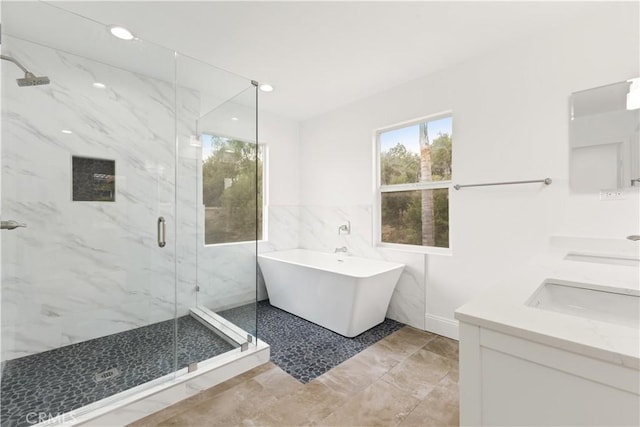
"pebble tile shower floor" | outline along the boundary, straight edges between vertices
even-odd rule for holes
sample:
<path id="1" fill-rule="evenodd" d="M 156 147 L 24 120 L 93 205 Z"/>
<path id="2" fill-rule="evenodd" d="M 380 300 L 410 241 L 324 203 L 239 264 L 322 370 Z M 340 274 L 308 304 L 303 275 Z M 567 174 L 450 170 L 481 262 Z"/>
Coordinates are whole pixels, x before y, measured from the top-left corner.
<path id="1" fill-rule="evenodd" d="M 268 301 L 262 301 L 257 304 L 258 330 L 258 337 L 271 346 L 271 361 L 302 383 L 306 383 L 321 375 L 390 334 L 400 329 L 405 325 L 396 321 L 389 319 L 369 330 L 353 338 L 347 338 L 343 336 L 270 305 Z M 255 305 L 252 304 L 217 313 L 223 317 L 241 327 L 246 327 L 255 324 Z"/>
<path id="2" fill-rule="evenodd" d="M 174 332 L 174 322 L 170 320 L 151 325 L 8 361 L 2 366 L 0 411 L 2 427 L 20 427 L 34 424 L 33 420 L 41 413 L 51 417 L 68 412 L 170 373 L 174 370 L 173 348 Z M 204 360 L 229 351 L 235 347 L 189 316 L 178 318 L 178 367 L 183 368 L 191 362 Z M 98 382 L 96 374 L 117 367 L 118 373 Z"/>
<path id="3" fill-rule="evenodd" d="M 167 321 L 9 361 L 4 364 L 2 372 L 1 427 L 24 427 L 32 424 L 26 418 L 28 413 L 60 414 L 65 413 L 154 379 L 173 371 L 173 321 Z M 302 383 L 306 383 L 321 375 L 390 334 L 402 328 L 403 324 L 389 319 L 354 338 L 347 338 L 270 305 L 267 300 L 257 303 L 258 337 L 271 346 L 271 361 Z M 189 316 L 179 318 L 178 366 L 182 368 L 192 361 L 200 361 L 228 351 L 232 346 Z M 255 335 L 256 303 L 217 313 Z M 113 368 L 118 368 L 118 374 L 101 381 L 96 381 L 96 374 Z"/>

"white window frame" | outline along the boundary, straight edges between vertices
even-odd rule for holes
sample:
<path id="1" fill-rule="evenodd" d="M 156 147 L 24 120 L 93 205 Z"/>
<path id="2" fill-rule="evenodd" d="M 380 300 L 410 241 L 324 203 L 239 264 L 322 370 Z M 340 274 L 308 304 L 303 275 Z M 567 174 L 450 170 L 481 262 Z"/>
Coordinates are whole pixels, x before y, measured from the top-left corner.
<path id="1" fill-rule="evenodd" d="M 262 150 L 262 159 L 263 165 L 262 172 L 262 238 L 256 242 L 260 243 L 268 242 L 268 198 L 269 193 L 268 188 L 268 167 L 269 147 L 267 142 L 261 142 L 257 144 Z M 205 248 L 210 247 L 216 247 L 234 245 L 251 244 L 255 242 L 254 240 L 234 242 L 214 243 L 209 244 L 205 243 L 206 228 L 206 224 L 204 212 L 205 208 L 203 197 L 203 172 L 202 165 L 203 161 L 202 150 L 202 146 L 198 151 L 198 168 L 197 172 L 198 190 L 197 196 L 199 205 L 203 211 L 202 222 L 202 243 Z M 201 134 L 237 140 L 253 144 L 256 144 L 255 140 L 246 138 L 241 138 L 215 132 L 202 131 Z"/>
<path id="2" fill-rule="evenodd" d="M 448 117 L 453 117 L 453 112 L 450 110 L 445 111 L 385 127 L 376 129 L 373 133 L 374 156 L 374 181 L 374 199 L 375 205 L 373 209 L 374 216 L 373 225 L 374 243 L 376 247 L 392 249 L 400 251 L 427 254 L 452 255 L 451 234 L 452 201 L 451 197 L 453 185 L 453 174 L 455 169 L 452 166 L 452 179 L 445 181 L 433 181 L 404 184 L 386 185 L 381 185 L 380 138 L 380 134 L 390 131 L 416 125 L 423 122 L 432 121 Z M 447 188 L 449 192 L 448 202 L 449 222 L 449 248 L 443 248 L 439 247 L 383 242 L 382 239 L 382 224 L 381 211 L 382 193 L 391 192 L 432 189 L 442 189 Z"/>

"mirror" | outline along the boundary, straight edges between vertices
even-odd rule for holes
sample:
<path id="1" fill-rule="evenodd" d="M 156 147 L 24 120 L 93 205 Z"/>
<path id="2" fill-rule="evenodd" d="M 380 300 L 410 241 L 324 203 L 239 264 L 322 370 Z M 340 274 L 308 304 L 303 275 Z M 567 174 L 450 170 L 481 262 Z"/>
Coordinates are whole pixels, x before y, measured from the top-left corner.
<path id="1" fill-rule="evenodd" d="M 573 93 L 571 97 L 570 122 L 570 187 L 572 192 L 598 192 L 602 190 L 621 189 L 633 187 L 640 188 L 640 160 L 639 141 L 640 115 L 640 78 L 629 80 Z"/>

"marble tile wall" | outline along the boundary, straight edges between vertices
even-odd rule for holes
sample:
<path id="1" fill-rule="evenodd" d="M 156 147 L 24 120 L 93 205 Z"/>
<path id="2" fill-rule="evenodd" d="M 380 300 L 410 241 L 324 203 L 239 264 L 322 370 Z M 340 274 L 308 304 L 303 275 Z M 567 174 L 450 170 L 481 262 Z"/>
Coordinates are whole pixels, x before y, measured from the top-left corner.
<path id="1" fill-rule="evenodd" d="M 184 313 L 193 300 L 194 269 L 186 260 L 192 259 L 194 248 L 187 230 L 195 224 L 195 209 L 188 193 L 178 200 L 182 207 L 175 208 L 175 102 L 174 85 L 7 36 L 3 40 L 3 53 L 12 54 L 33 68 L 47 73 L 52 80 L 49 86 L 19 88 L 14 81 L 15 73 L 3 72 L 2 117 L 2 218 L 26 222 L 29 227 L 2 235 L 2 361 L 173 318 L 175 309 L 175 257 L 179 258 L 179 312 Z M 116 160 L 116 202 L 71 202 L 71 160 L 73 155 Z M 182 89 L 180 98 L 178 132 L 182 140 L 192 131 L 198 109 L 197 94 Z M 156 220 L 161 215 L 167 219 L 167 242 L 177 242 L 160 249 L 156 241 Z M 178 168 L 192 167 L 193 159 L 182 156 Z M 106 90 L 91 87 L 96 80 L 107 84 Z M 190 187 L 190 182 L 179 182 L 178 187 Z M 61 134 L 62 129 L 71 130 L 72 134 Z M 176 231 L 176 210 L 180 224 Z"/>
<path id="2" fill-rule="evenodd" d="M 260 251 L 268 251 L 292 249 L 299 247 L 300 236 L 299 221 L 301 210 L 299 206 L 295 205 L 271 205 L 268 209 L 268 226 L 267 241 L 260 244 Z"/>
<path id="3" fill-rule="evenodd" d="M 200 289 L 198 296 L 198 303 L 214 311 L 222 310 L 246 304 L 255 300 L 256 296 L 255 242 L 223 245 L 198 246 L 198 282 Z M 295 206 L 270 206 L 268 210 L 267 238 L 258 244 L 259 253 L 290 249 L 298 247 L 298 226 L 299 208 Z M 267 298 L 266 288 L 260 275 L 257 293 L 258 300 L 262 300 Z M 204 238 L 200 235 L 197 241 L 202 242 Z"/>

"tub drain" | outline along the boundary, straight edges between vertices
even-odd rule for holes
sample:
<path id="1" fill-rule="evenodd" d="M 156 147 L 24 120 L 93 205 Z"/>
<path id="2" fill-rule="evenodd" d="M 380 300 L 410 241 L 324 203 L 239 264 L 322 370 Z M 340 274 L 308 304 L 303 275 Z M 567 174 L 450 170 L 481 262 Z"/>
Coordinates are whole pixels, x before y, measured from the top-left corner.
<path id="1" fill-rule="evenodd" d="M 117 368 L 113 368 L 108 370 L 98 373 L 95 374 L 95 382 L 99 382 L 114 378 L 120 374 L 119 370 Z"/>

